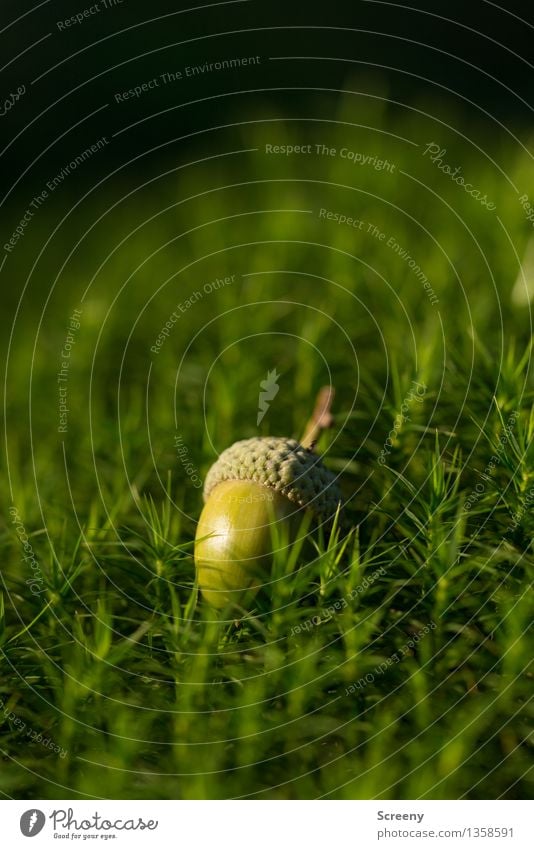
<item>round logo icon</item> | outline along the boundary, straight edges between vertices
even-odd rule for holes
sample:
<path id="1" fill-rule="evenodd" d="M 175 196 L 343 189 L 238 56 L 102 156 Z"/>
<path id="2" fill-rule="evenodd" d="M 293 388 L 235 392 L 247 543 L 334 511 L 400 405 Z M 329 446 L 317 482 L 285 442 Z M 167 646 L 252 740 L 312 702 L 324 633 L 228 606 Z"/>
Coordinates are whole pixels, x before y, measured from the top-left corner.
<path id="1" fill-rule="evenodd" d="M 45 824 L 46 818 L 44 813 L 37 809 L 30 809 L 23 814 L 20 819 L 20 828 L 23 835 L 27 837 L 33 837 L 40 833 Z"/>

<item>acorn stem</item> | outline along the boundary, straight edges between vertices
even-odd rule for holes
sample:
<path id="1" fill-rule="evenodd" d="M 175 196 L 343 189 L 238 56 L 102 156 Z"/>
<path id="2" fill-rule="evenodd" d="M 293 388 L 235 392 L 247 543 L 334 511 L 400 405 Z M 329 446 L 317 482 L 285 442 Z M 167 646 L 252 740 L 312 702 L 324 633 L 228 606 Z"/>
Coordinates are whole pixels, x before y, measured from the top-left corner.
<path id="1" fill-rule="evenodd" d="M 335 389 L 331 386 L 324 386 L 319 390 L 316 401 L 313 413 L 307 424 L 302 438 L 299 443 L 308 450 L 313 451 L 322 431 L 331 427 L 333 423 L 333 417 L 331 411 L 331 407 L 335 394 Z"/>

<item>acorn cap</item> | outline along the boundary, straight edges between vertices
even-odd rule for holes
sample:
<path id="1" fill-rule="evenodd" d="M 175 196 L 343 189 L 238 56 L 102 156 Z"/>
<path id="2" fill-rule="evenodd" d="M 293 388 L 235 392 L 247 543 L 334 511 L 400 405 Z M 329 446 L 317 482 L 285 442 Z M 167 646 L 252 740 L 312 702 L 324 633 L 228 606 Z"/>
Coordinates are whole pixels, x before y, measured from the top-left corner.
<path id="1" fill-rule="evenodd" d="M 206 502 L 215 487 L 222 482 L 231 480 L 252 481 L 266 486 L 280 493 L 299 506 L 311 509 L 317 517 L 328 520 L 333 518 L 342 497 L 334 475 L 323 464 L 319 457 L 294 439 L 275 437 L 255 437 L 236 442 L 224 451 L 210 469 L 206 477 L 203 496 Z"/>

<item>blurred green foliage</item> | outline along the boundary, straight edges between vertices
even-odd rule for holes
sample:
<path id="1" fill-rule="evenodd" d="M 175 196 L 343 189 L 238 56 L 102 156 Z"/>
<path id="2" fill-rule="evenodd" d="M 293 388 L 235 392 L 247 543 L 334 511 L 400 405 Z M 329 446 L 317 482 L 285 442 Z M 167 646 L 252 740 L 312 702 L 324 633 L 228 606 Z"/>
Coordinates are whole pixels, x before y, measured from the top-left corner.
<path id="1" fill-rule="evenodd" d="M 513 138 L 487 139 L 461 133 L 454 117 L 438 125 L 421 109 L 402 115 L 379 99 L 352 96 L 327 121 L 258 119 L 226 132 L 213 155 L 213 141 L 201 136 L 195 165 L 176 157 L 176 169 L 140 185 L 112 178 L 87 194 L 47 202 L 6 264 L 11 281 L 2 310 L 7 352 L 6 472 L 0 494 L 6 520 L 2 535 L 2 644 L 0 792 L 17 797 L 262 798 L 367 798 L 524 797 L 532 793 L 531 706 L 533 518 L 524 501 L 533 483 L 531 329 L 528 270 L 519 276 L 532 231 L 517 196 L 534 193 L 531 159 Z M 276 563 L 274 581 L 239 625 L 218 618 L 196 598 L 191 542 L 202 501 L 175 452 L 175 436 L 180 435 L 200 475 L 231 441 L 255 435 L 259 383 L 275 367 L 281 388 L 259 430 L 263 433 L 299 436 L 320 386 L 331 381 L 336 386 L 336 426 L 321 442 L 329 466 L 340 473 L 352 535 L 341 557 L 323 539 L 316 553 L 302 552 L 289 575 Z M 58 433 L 61 356 L 74 308 L 83 311 L 67 367 L 68 430 Z M 27 590 L 31 571 L 7 511 L 16 505 L 46 586 L 37 596 Z M 497 206 L 489 211 L 423 153 L 430 142 L 447 151 L 441 158 Z M 7 711 L 52 739 L 68 753 L 65 759 L 26 739 Z M 356 164 L 340 154 L 343 149 L 390 162 L 392 169 Z M 266 154 L 267 145 L 311 145 L 312 153 Z M 422 398 L 401 414 L 413 380 L 426 387 Z M 171 314 L 180 315 L 156 354 L 152 349 Z M 438 300 L 433 304 L 409 260 L 421 268 Z M 324 217 L 322 209 L 362 221 L 362 228 Z M 512 412 L 519 414 L 510 440 L 498 446 Z M 407 651 L 409 640 L 432 622 L 435 627 Z M 376 461 L 392 431 L 387 463 Z M 206 284 L 234 276 L 234 281 L 207 291 Z M 483 475 L 497 448 L 499 462 Z M 343 599 L 333 616 L 324 610 Z M 315 144 L 337 151 L 317 154 Z M 474 505 L 465 501 L 478 484 Z"/>

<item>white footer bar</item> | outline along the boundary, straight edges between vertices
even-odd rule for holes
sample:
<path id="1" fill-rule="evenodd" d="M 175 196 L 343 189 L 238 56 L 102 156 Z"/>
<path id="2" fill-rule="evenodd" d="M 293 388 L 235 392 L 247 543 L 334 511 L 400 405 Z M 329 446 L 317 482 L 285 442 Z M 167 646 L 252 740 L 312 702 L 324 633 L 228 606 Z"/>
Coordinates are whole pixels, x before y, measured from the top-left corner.
<path id="1" fill-rule="evenodd" d="M 245 846 L 261 849 L 366 849 L 370 847 L 434 847 L 486 849 L 532 849 L 534 842 L 531 820 L 532 803 L 517 801 L 164 801 L 137 800 L 101 801 L 9 801 L 0 802 L 2 845 L 7 847 L 31 846 L 37 848 L 70 844 L 125 847 L 129 846 L 186 849 L 240 849 Z"/>

